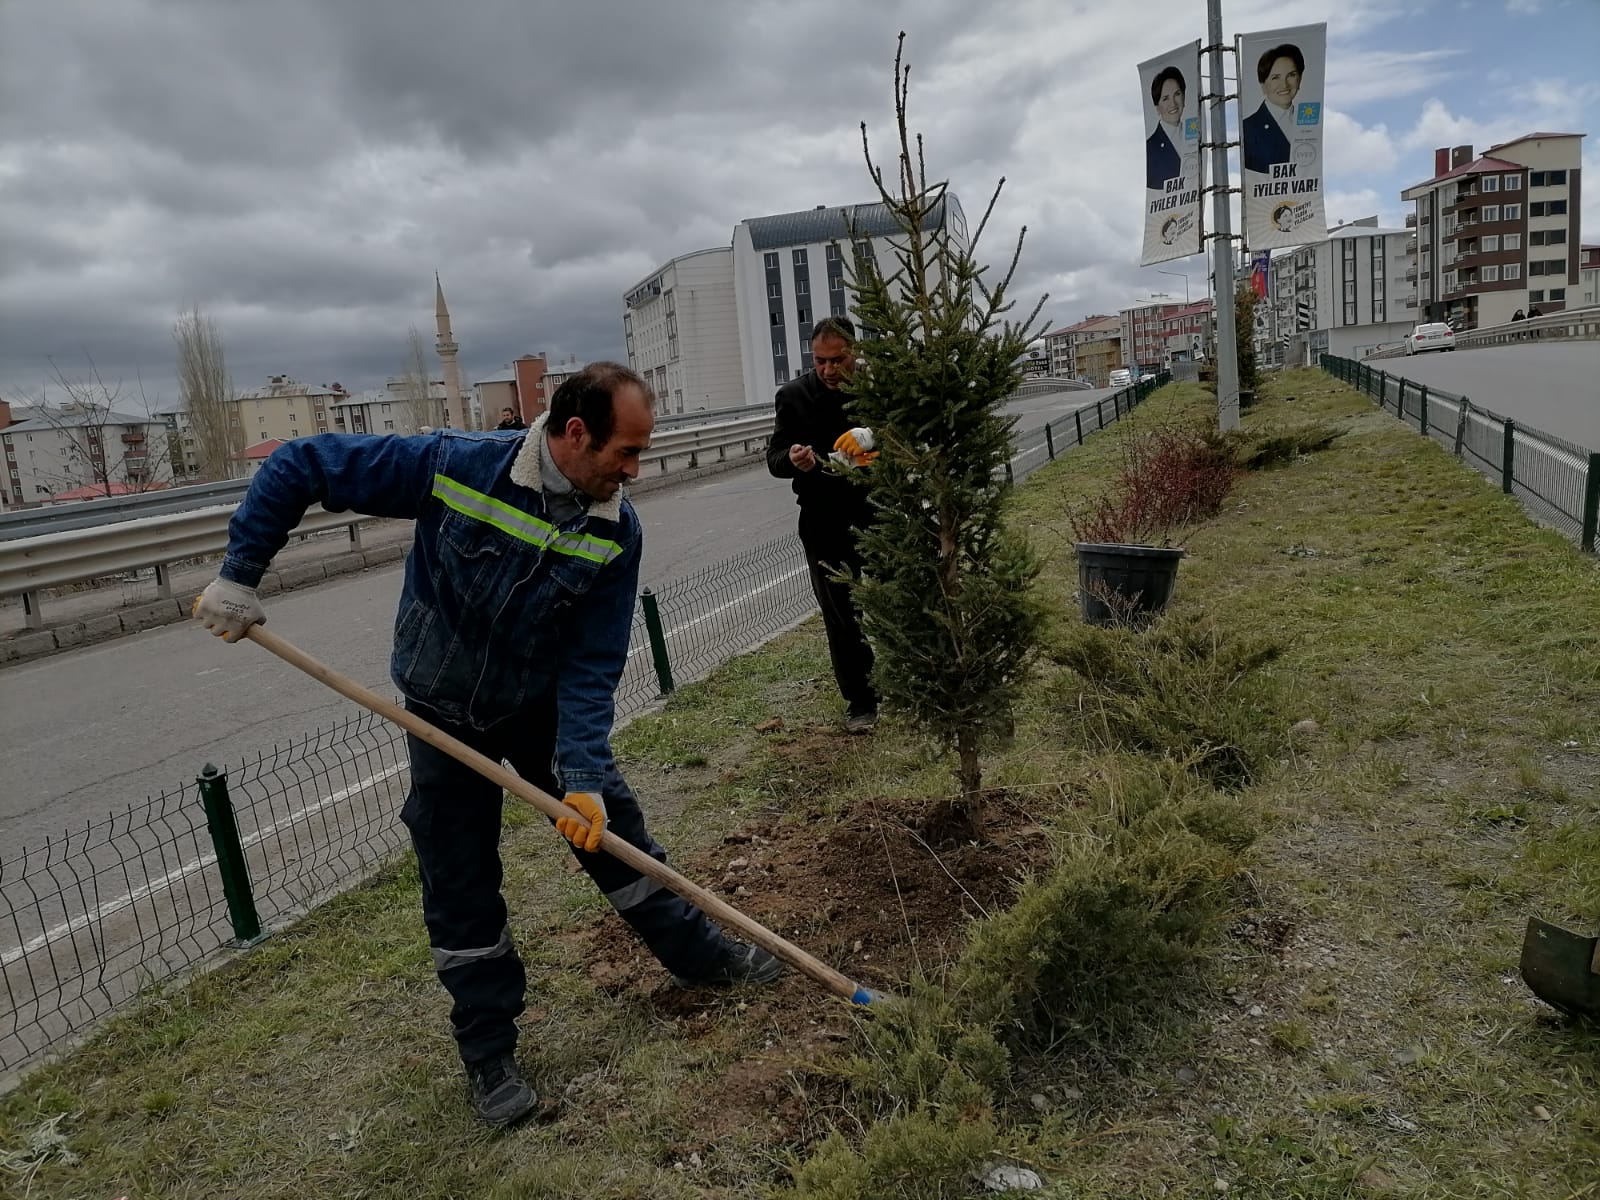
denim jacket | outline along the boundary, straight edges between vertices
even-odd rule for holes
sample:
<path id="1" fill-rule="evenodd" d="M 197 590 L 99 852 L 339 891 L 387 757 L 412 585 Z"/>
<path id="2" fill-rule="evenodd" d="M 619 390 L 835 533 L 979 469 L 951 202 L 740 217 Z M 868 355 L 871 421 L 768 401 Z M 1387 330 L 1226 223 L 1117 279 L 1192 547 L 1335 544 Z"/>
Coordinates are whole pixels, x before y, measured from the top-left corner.
<path id="1" fill-rule="evenodd" d="M 254 587 L 307 509 L 318 501 L 328 510 L 416 520 L 396 622 L 390 675 L 404 695 L 433 708 L 450 721 L 486 729 L 554 689 L 558 715 L 557 758 L 565 790 L 597 792 L 613 759 L 609 740 L 614 718 L 614 695 L 627 659 L 642 547 L 642 530 L 635 511 L 619 494 L 558 525 L 548 521 L 541 484 L 545 422 L 542 418 L 525 432 L 466 433 L 446 430 L 419 436 L 321 434 L 286 443 L 267 459 L 229 523 L 229 549 L 219 573 L 225 578 Z"/>

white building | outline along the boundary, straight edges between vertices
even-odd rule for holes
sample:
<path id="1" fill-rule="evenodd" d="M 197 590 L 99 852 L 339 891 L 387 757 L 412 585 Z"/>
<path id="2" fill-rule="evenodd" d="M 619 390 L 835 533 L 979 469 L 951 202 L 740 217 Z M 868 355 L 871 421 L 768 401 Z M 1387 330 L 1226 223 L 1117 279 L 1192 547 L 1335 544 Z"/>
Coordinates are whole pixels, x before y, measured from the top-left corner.
<path id="1" fill-rule="evenodd" d="M 734 252 L 730 246 L 692 252 L 669 261 L 627 290 L 623 321 L 628 365 L 644 377 L 657 394 L 660 414 L 672 414 L 738 407 L 750 402 L 744 392 L 734 280 Z"/>
<path id="2" fill-rule="evenodd" d="M 844 255 L 848 247 L 855 256 L 871 254 L 878 268 L 887 273 L 897 268 L 890 243 L 900 231 L 885 205 L 878 203 L 813 209 L 745 220 L 734 229 L 732 251 L 744 404 L 758 404 L 770 399 L 776 387 L 811 369 L 809 334 L 814 322 L 828 315 L 847 315 L 853 305 Z M 956 195 L 948 193 L 926 220 L 927 230 L 949 229 L 953 243 L 964 249 L 969 243 L 964 215 Z"/>
<path id="3" fill-rule="evenodd" d="M 119 495 L 166 486 L 171 479 L 165 423 L 159 418 L 76 404 L 16 408 L 0 402 L 0 452 L 4 455 L 5 471 L 1 488 L 8 507 L 48 503 L 57 498 L 83 499 L 96 495 Z"/>
<path id="4" fill-rule="evenodd" d="M 1385 343 L 1399 342 L 1419 320 L 1415 290 L 1415 241 L 1406 229 L 1380 228 L 1373 216 L 1335 228 L 1325 240 L 1272 254 L 1269 314 L 1258 313 L 1258 359 L 1264 363 L 1309 364 L 1322 352 L 1359 359 Z"/>
<path id="5" fill-rule="evenodd" d="M 390 378 L 384 388 L 346 395 L 332 403 L 330 412 L 332 424 L 331 433 L 416 434 L 423 427 L 444 428 L 447 416 L 447 391 L 444 379 L 431 380 L 429 402 L 419 403 L 407 395 L 408 381 Z"/>

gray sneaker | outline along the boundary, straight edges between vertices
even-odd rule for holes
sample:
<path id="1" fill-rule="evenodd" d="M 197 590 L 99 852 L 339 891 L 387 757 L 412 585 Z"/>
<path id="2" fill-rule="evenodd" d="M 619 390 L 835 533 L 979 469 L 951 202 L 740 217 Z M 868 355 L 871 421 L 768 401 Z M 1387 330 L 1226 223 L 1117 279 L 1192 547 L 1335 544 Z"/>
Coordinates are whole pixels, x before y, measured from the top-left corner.
<path id="1" fill-rule="evenodd" d="M 783 974 L 784 968 L 778 959 L 762 948 L 729 940 L 725 942 L 709 971 L 692 979 L 674 975 L 674 982 L 682 987 L 721 986 L 743 983 L 771 983 Z"/>
<path id="2" fill-rule="evenodd" d="M 878 722 L 878 714 L 876 710 L 861 712 L 853 712 L 848 714 L 844 723 L 844 728 L 847 733 L 854 734 L 864 734 L 871 733 L 875 728 Z"/>
<path id="3" fill-rule="evenodd" d="M 480 1119 L 493 1126 L 506 1126 L 524 1118 L 532 1112 L 537 1102 L 536 1094 L 519 1071 L 513 1055 L 509 1053 L 494 1058 L 465 1064 L 473 1107 Z"/>

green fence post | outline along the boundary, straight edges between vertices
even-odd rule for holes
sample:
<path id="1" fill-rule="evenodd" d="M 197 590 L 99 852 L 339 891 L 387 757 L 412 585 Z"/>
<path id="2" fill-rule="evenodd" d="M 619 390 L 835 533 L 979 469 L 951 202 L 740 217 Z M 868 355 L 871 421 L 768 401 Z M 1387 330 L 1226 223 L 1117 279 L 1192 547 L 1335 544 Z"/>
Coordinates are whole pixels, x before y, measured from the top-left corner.
<path id="1" fill-rule="evenodd" d="M 1121 415 L 1120 402 L 1120 398 L 1123 392 L 1117 392 L 1112 395 L 1113 405 L 1114 419 L 1120 419 Z"/>
<path id="2" fill-rule="evenodd" d="M 1421 385 L 1419 389 L 1420 419 L 1420 433 L 1424 436 L 1428 436 L 1428 411 L 1429 397 L 1426 385 Z"/>
<path id="3" fill-rule="evenodd" d="M 646 587 L 641 594 L 641 598 L 652 656 L 660 690 L 663 695 L 671 693 L 675 686 L 671 671 L 657 597 L 650 588 Z"/>
<path id="4" fill-rule="evenodd" d="M 1386 408 L 1387 398 L 1387 385 L 1388 379 L 1386 371 L 1380 370 L 1378 378 L 1378 389 L 1377 398 L 1381 408 Z"/>
<path id="5" fill-rule="evenodd" d="M 1514 436 L 1515 422 L 1507 419 L 1504 423 L 1503 439 L 1502 491 L 1508 495 L 1513 494 L 1514 470 Z"/>
<path id="6" fill-rule="evenodd" d="M 1600 524 L 1600 453 L 1590 453 L 1588 462 L 1582 525 L 1581 546 L 1584 552 L 1594 552 L 1597 532 L 1597 524 Z"/>
<path id="7" fill-rule="evenodd" d="M 247 866 L 226 781 L 226 771 L 208 763 L 197 777 L 199 788 L 231 922 L 238 945 L 249 946 L 258 943 L 264 936 L 251 889 Z"/>
<path id="8" fill-rule="evenodd" d="M 1081 409 L 1074 410 L 1074 420 L 1076 431 L 1078 445 L 1082 445 L 1083 441 L 1083 433 L 1081 419 Z"/>
<path id="9" fill-rule="evenodd" d="M 1464 450 L 1464 440 L 1470 406 L 1467 398 L 1463 395 L 1459 400 L 1459 407 L 1457 427 L 1454 444 L 1454 453 L 1457 458 L 1462 457 Z"/>
<path id="10" fill-rule="evenodd" d="M 1014 478 L 1012 462 L 1008 459 L 1004 465 L 1006 478 L 1008 485 L 1014 484 Z"/>
<path id="11" fill-rule="evenodd" d="M 1044 427 L 1046 439 L 1047 449 L 1047 453 L 1049 460 L 1053 461 L 1055 456 L 1053 440 L 1053 436 L 1050 423 L 1048 421 Z"/>

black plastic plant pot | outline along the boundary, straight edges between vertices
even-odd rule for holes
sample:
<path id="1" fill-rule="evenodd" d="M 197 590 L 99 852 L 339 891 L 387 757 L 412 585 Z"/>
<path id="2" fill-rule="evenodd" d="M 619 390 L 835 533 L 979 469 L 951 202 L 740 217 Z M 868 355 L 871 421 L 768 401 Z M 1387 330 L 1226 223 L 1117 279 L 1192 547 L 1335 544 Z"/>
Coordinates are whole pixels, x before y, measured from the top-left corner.
<path id="1" fill-rule="evenodd" d="M 1137 545 L 1080 543 L 1075 546 L 1079 568 L 1079 590 L 1082 618 L 1085 623 L 1097 625 L 1139 624 L 1164 611 L 1173 593 L 1180 560 L 1184 553 L 1181 549 Z"/>

